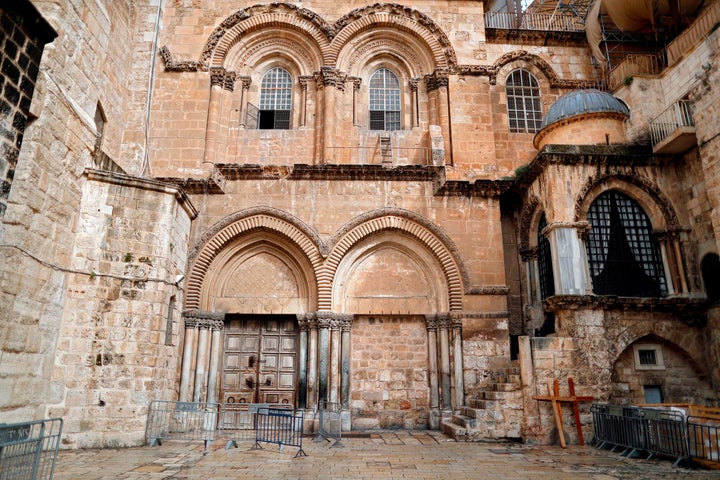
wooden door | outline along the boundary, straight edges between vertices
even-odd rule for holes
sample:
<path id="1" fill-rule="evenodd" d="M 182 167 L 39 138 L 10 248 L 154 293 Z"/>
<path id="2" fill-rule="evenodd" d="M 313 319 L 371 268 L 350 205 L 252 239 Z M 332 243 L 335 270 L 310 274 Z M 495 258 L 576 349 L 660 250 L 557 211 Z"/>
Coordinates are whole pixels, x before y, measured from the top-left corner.
<path id="1" fill-rule="evenodd" d="M 295 318 L 282 316 L 264 317 L 237 316 L 230 317 L 226 325 L 224 342 L 222 399 L 223 403 L 281 403 L 294 404 L 297 375 L 297 357 L 298 331 Z"/>

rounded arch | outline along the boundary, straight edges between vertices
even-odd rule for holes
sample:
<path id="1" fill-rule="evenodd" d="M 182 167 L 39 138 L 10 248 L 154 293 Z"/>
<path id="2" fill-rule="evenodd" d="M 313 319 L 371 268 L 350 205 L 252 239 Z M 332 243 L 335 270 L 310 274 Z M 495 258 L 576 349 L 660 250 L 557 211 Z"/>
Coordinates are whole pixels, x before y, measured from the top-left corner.
<path id="1" fill-rule="evenodd" d="M 314 53 L 323 59 L 323 64 L 328 64 L 322 53 L 326 51 L 334 28 L 329 25 L 318 15 L 306 9 L 285 3 L 274 3 L 269 5 L 256 5 L 238 11 L 229 16 L 210 34 L 200 57 L 200 63 L 207 68 L 225 65 L 226 58 L 231 49 L 246 36 L 267 27 L 280 28 L 290 31 L 295 31 L 302 37 L 306 39 L 306 45 L 311 46 Z"/>
<path id="2" fill-rule="evenodd" d="M 215 281 L 208 278 L 210 274 L 222 271 L 220 267 L 221 261 L 227 261 L 242 252 L 246 252 L 248 248 L 257 248 L 261 245 L 265 245 L 266 251 L 273 251 L 275 256 L 282 259 L 299 258 L 295 261 L 308 271 L 303 272 L 308 288 L 314 291 L 316 287 L 319 269 L 323 261 L 323 248 L 320 239 L 309 227 L 299 220 L 284 212 L 268 207 L 256 207 L 230 215 L 210 228 L 190 255 L 190 266 L 185 295 L 185 309 L 201 309 L 207 285 Z M 248 237 L 252 232 L 265 232 L 265 240 Z M 289 260 L 285 262 L 290 270 L 294 272 L 300 271 L 292 265 Z M 270 250 L 266 245 L 275 245 Z"/>
<path id="3" fill-rule="evenodd" d="M 594 200 L 602 193 L 609 190 L 616 190 L 625 194 L 637 202 L 648 216 L 654 230 L 673 229 L 679 228 L 679 220 L 669 199 L 650 180 L 643 177 L 620 174 L 614 174 L 595 179 L 590 179 L 577 197 L 575 213 L 575 221 L 586 220 L 588 211 Z"/>
<path id="4" fill-rule="evenodd" d="M 699 367 L 703 364 L 702 359 L 704 354 L 703 346 L 698 340 L 698 335 L 677 335 L 677 327 L 670 325 L 666 322 L 648 321 L 630 323 L 617 337 L 615 341 L 610 343 L 610 350 L 611 365 L 615 365 L 622 354 L 635 343 L 644 339 L 653 338 L 659 341 L 675 348 L 679 351 L 687 355 L 695 368 L 699 371 L 704 370 Z M 672 338 L 678 341 L 670 340 Z"/>
<path id="5" fill-rule="evenodd" d="M 527 251 L 537 248 L 537 235 L 540 219 L 544 212 L 544 208 L 539 198 L 534 195 L 530 195 L 526 201 L 521 213 L 520 224 L 522 229 L 520 234 L 521 236 L 521 251 Z"/>
<path id="6" fill-rule="evenodd" d="M 318 277 L 319 299 L 319 310 L 328 310 L 332 308 L 333 293 L 332 288 L 339 265 L 351 249 L 364 239 L 384 231 L 398 231 L 409 236 L 432 255 L 437 261 L 447 287 L 447 309 L 451 311 L 462 310 L 463 283 L 467 284 L 467 275 L 457 249 L 449 238 L 442 233 L 439 228 L 426 219 L 412 212 L 400 209 L 380 209 L 360 216 L 349 222 L 335 235 L 330 243 L 331 248 L 322 272 Z"/>
<path id="7" fill-rule="evenodd" d="M 354 45 L 349 49 L 350 40 L 365 39 L 367 40 L 379 30 L 396 31 L 406 42 L 412 38 L 412 43 L 407 43 L 417 46 L 416 50 L 426 58 L 425 73 L 440 69 L 447 69 L 454 68 L 457 64 L 456 56 L 451 43 L 443 31 L 430 17 L 411 8 L 396 4 L 376 4 L 353 10 L 336 21 L 334 25 L 337 32 L 330 45 L 328 52 L 328 57 L 332 65 L 336 64 L 340 68 L 345 68 L 343 64 L 347 61 L 343 59 L 352 50 L 362 46 L 362 44 Z M 365 35 L 368 31 L 372 35 Z"/>
<path id="8" fill-rule="evenodd" d="M 537 76 L 541 82 L 546 81 L 551 88 L 581 88 L 588 82 L 582 81 L 562 80 L 549 63 L 540 57 L 523 50 L 518 50 L 512 52 L 506 53 L 495 61 L 489 70 L 491 84 L 495 84 L 500 77 L 504 83 L 509 72 L 516 68 L 524 68 Z"/>
<path id="9" fill-rule="evenodd" d="M 310 75 L 321 68 L 323 60 L 319 45 L 315 43 L 314 39 L 305 32 L 280 25 L 269 31 L 259 30 L 247 33 L 242 38 L 235 42 L 226 54 L 222 64 L 229 70 L 234 70 L 240 75 L 248 75 L 256 69 L 263 63 L 275 58 L 281 58 L 292 65 L 297 75 Z"/>

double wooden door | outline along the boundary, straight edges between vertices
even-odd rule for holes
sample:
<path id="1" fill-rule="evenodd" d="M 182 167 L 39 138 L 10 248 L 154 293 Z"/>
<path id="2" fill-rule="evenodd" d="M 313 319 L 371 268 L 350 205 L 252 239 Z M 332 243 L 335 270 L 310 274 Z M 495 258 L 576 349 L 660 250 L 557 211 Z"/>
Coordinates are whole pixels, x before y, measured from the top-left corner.
<path id="1" fill-rule="evenodd" d="M 294 404 L 298 372 L 297 360 L 298 338 L 298 330 L 295 316 L 249 316 L 228 316 L 225 328 L 223 363 L 222 402 L 227 403 L 281 403 Z"/>

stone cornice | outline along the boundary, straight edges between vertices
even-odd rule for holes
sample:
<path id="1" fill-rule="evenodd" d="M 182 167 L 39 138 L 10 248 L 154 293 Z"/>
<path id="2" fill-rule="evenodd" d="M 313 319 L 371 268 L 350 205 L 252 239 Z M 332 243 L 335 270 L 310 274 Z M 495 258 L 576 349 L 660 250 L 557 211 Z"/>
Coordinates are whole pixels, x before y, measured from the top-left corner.
<path id="1" fill-rule="evenodd" d="M 451 196 L 474 197 L 498 197 L 511 188 L 513 184 L 513 180 L 488 180 L 458 181 L 453 180 L 444 182 L 440 184 L 435 192 L 435 196 Z"/>
<path id="2" fill-rule="evenodd" d="M 654 312 L 675 314 L 682 323 L 695 327 L 703 327 L 707 321 L 708 302 L 705 298 L 687 297 L 645 298 L 589 295 L 556 295 L 545 299 L 543 303 L 543 310 L 551 312 L 562 310 L 592 310 L 615 311 L 626 311 L 652 313 Z"/>

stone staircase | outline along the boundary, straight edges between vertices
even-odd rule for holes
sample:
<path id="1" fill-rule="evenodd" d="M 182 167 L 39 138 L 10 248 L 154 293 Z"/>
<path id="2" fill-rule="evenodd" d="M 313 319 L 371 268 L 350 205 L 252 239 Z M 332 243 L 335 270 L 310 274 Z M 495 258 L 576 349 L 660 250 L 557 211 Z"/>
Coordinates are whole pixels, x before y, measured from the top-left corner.
<path id="1" fill-rule="evenodd" d="M 489 385 L 469 398 L 467 404 L 449 418 L 443 420 L 441 424 L 441 430 L 447 435 L 459 441 L 500 441 L 517 440 L 521 437 L 520 428 L 523 411 L 523 403 L 519 367 L 514 361 L 512 366 L 500 372 L 491 373 Z"/>

